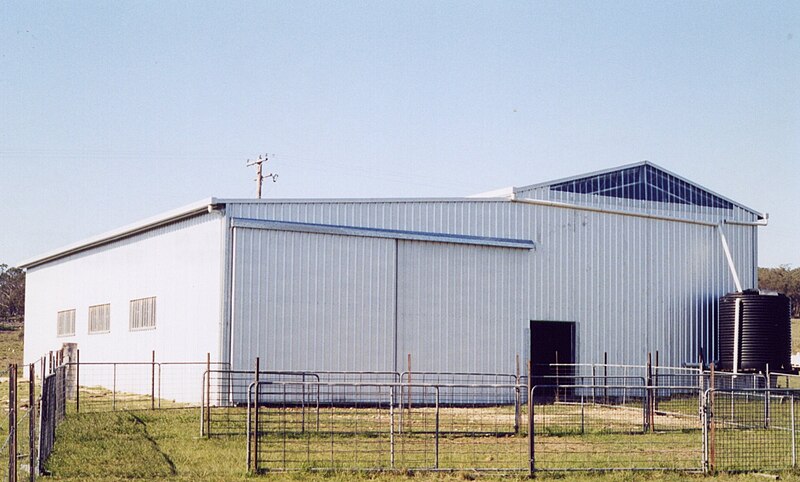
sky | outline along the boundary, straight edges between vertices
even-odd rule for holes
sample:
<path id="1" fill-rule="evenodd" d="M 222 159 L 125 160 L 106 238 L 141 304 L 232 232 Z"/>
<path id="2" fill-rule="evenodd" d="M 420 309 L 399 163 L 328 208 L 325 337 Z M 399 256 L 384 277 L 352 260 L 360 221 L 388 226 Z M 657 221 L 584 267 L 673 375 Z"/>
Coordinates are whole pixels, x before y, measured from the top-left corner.
<path id="1" fill-rule="evenodd" d="M 521 186 L 647 160 L 760 212 L 769 213 L 769 225 L 759 229 L 759 266 L 800 265 L 800 4 L 794 1 L 758 2 L 403 1 L 57 2 L 22 2 L 0 1 L 0 213 L 0 263 L 16 264 L 33 256 L 210 196 L 238 198 L 255 197 L 254 169 L 246 167 L 247 160 L 269 153 L 266 171 L 279 173 L 277 182 L 264 184 L 265 198 L 458 197 L 512 185 Z"/>

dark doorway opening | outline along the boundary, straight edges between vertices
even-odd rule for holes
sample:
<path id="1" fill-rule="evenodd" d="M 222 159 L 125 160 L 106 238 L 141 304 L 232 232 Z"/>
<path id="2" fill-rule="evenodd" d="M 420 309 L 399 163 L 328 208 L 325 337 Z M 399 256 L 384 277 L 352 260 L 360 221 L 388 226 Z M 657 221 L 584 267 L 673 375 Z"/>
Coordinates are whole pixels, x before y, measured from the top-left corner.
<path id="1" fill-rule="evenodd" d="M 553 398 L 556 394 L 556 386 L 574 384 L 575 368 L 575 322 L 541 321 L 530 320 L 530 329 L 532 372 L 531 386 L 540 386 L 534 392 L 534 396 L 538 397 Z"/>

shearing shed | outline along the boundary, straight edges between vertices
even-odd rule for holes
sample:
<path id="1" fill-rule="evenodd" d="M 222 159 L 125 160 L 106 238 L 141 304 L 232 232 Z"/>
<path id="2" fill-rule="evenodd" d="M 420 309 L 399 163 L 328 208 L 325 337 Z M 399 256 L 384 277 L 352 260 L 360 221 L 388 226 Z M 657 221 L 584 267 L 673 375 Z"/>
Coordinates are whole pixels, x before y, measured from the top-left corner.
<path id="1" fill-rule="evenodd" d="M 716 358 L 719 299 L 728 292 L 757 287 L 757 227 L 766 223 L 765 216 L 651 163 L 640 163 L 469 198 L 399 199 L 307 199 L 295 200 L 209 199 L 25 261 L 27 271 L 25 361 L 30 362 L 66 343 L 75 343 L 85 361 L 149 361 L 154 350 L 160 360 L 203 361 L 210 352 L 211 359 L 247 371 L 258 357 L 264 370 L 403 371 L 411 353 L 415 371 L 515 373 L 517 360 L 599 363 L 606 352 L 610 363 L 644 364 L 647 352 L 659 350 L 662 365 L 678 366 Z"/>

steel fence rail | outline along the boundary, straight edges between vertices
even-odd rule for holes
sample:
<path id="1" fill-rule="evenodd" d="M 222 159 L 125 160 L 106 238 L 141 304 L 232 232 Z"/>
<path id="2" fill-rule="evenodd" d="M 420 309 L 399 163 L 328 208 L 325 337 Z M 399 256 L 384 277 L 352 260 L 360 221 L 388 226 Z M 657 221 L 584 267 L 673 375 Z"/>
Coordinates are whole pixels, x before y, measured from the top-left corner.
<path id="1" fill-rule="evenodd" d="M 200 436 L 223 436 L 240 435 L 246 433 L 246 413 L 240 408 L 246 405 L 248 387 L 256 379 L 255 371 L 235 370 L 209 370 L 203 373 L 201 395 L 200 428 Z M 261 382 L 295 381 L 300 382 L 318 382 L 317 387 L 327 384 L 338 384 L 343 387 L 351 383 L 383 383 L 407 386 L 408 372 L 374 371 L 283 371 L 259 370 L 257 379 Z M 453 383 L 478 376 L 488 379 L 507 380 L 514 384 L 515 375 L 466 372 L 419 372 L 421 378 L 428 380 L 448 381 Z M 291 402 L 306 410 L 318 409 L 321 395 L 318 390 L 306 385 L 300 393 L 287 393 L 287 402 Z M 522 395 L 527 396 L 523 384 L 518 392 L 470 400 L 462 400 L 463 403 L 483 404 L 488 405 L 502 403 L 514 403 L 518 412 L 524 401 Z M 355 403 L 368 403 L 372 395 L 368 392 L 361 393 L 341 393 L 336 396 L 336 403 L 342 404 Z M 405 389 L 399 389 L 394 392 L 395 402 L 405 406 L 410 402 L 413 408 L 414 400 L 409 400 Z M 461 397 L 469 397 L 468 393 L 462 393 Z M 428 396 L 430 402 L 431 392 Z"/>
<path id="2" fill-rule="evenodd" d="M 227 370 L 206 370 L 202 377 L 202 384 L 200 410 L 200 436 L 223 436 L 244 435 L 246 431 L 246 410 L 242 407 L 246 406 L 249 388 L 255 379 L 263 382 L 290 381 L 320 381 L 320 374 L 302 371 L 258 371 L 257 376 L 255 371 Z M 292 394 L 292 401 L 305 408 L 317 405 L 318 395 L 312 392 L 304 392 L 299 394 Z"/>
<path id="3" fill-rule="evenodd" d="M 248 389 L 247 433 L 248 467 L 253 472 L 307 470 L 469 470 L 514 472 L 527 470 L 527 432 L 512 404 L 488 405 L 474 402 L 483 391 L 490 398 L 503 389 L 513 394 L 522 387 L 515 384 L 457 384 L 290 382 L 253 382 Z M 294 394 L 309 390 L 320 393 L 320 412 L 306 414 L 316 420 L 305 420 L 297 404 L 289 402 Z M 410 405 L 399 403 L 399 391 L 406 391 Z M 342 403 L 342 394 L 348 395 L 348 403 Z"/>

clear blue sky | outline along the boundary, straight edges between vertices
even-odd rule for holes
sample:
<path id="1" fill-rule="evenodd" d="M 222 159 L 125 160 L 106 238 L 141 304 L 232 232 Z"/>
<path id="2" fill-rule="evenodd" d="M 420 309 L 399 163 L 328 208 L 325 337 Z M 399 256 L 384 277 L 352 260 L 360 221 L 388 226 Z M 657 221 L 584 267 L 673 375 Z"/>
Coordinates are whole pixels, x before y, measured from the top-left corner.
<path id="1" fill-rule="evenodd" d="M 278 183 L 264 185 L 267 197 L 365 197 L 460 196 L 510 185 L 525 185 L 647 159 L 770 216 L 770 225 L 760 230 L 759 265 L 800 264 L 800 4 L 796 2 L 464 2 L 177 2 L 0 2 L 0 189 L 0 262 L 11 263 L 209 196 L 253 197 L 253 171 L 244 161 L 264 152 L 277 154 L 269 167 L 280 174 Z"/>

